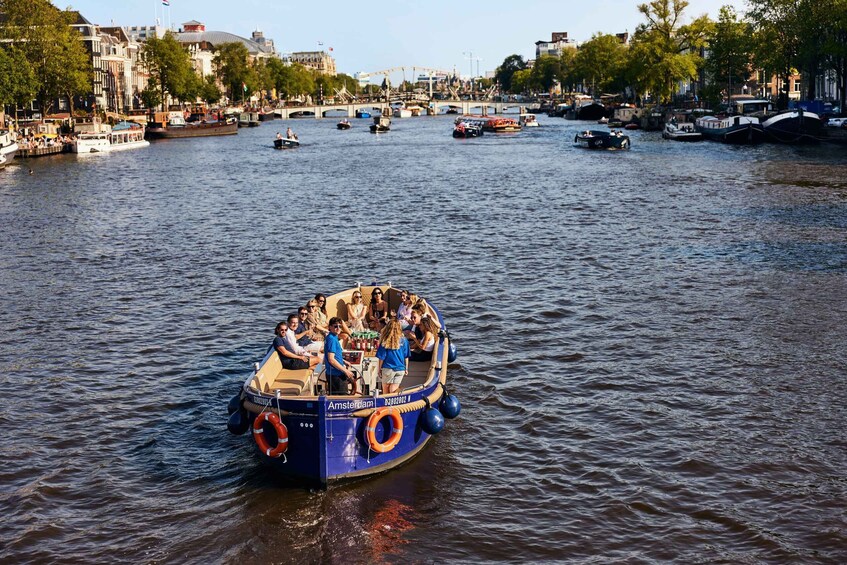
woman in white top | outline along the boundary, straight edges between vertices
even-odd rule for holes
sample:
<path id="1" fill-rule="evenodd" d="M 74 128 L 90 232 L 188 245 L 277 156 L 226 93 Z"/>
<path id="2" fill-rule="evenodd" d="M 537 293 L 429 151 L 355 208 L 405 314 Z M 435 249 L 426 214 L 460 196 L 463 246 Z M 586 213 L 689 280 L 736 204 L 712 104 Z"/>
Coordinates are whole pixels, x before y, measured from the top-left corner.
<path id="1" fill-rule="evenodd" d="M 407 291 L 400 291 L 400 297 L 401 303 L 397 310 L 397 319 L 400 323 L 403 330 L 407 329 L 412 326 L 411 317 L 411 312 L 413 303 L 409 294 Z"/>
<path id="2" fill-rule="evenodd" d="M 356 332 L 362 332 L 366 330 L 365 319 L 367 313 L 367 309 L 362 299 L 361 291 L 355 290 L 352 296 L 351 302 L 346 305 L 348 326 L 351 331 Z"/>
<path id="3" fill-rule="evenodd" d="M 412 361 L 431 361 L 438 329 L 433 320 L 428 316 L 421 318 L 419 325 L 422 337 L 419 339 L 413 332 L 410 336 L 412 341 L 412 349 L 410 359 Z"/>

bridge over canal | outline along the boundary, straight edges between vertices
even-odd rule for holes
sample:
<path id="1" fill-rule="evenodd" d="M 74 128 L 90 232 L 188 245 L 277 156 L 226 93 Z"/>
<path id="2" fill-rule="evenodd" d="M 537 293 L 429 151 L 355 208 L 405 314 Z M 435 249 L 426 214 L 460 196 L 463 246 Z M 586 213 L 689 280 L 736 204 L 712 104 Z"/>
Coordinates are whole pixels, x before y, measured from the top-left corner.
<path id="1" fill-rule="evenodd" d="M 454 109 L 463 114 L 502 114 L 508 111 L 517 112 L 522 107 L 528 110 L 539 109 L 540 103 L 497 102 L 474 100 L 434 100 L 420 105 L 432 108 L 434 114 L 439 114 L 448 109 Z M 356 111 L 360 110 L 372 113 L 376 111 L 381 112 L 389 106 L 386 102 L 363 102 L 345 104 L 297 106 L 278 108 L 274 111 L 277 117 L 283 119 L 313 115 L 317 119 L 325 118 L 327 113 L 336 112 L 333 117 L 345 116 L 350 118 L 355 117 Z"/>

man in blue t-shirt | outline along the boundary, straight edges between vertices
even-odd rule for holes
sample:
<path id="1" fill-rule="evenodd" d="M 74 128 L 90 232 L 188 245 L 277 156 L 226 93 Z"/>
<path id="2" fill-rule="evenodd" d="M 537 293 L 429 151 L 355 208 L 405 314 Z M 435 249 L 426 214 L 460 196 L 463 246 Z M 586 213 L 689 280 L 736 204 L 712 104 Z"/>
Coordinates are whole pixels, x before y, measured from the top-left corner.
<path id="1" fill-rule="evenodd" d="M 329 389 L 329 394 L 348 394 L 347 389 L 347 382 L 353 383 L 353 394 L 358 394 L 357 384 L 352 371 L 347 367 L 351 366 L 343 360 L 343 349 L 338 337 L 342 330 L 342 321 L 339 317 L 334 317 L 329 320 L 328 327 L 329 331 L 325 339 L 324 346 L 324 357 Z"/>

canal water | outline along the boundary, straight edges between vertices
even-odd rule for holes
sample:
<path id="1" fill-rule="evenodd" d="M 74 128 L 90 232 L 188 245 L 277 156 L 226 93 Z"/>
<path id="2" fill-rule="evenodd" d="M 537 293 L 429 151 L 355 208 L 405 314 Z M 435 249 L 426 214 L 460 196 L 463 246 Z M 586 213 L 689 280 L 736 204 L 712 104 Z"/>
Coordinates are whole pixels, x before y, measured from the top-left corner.
<path id="1" fill-rule="evenodd" d="M 454 141 L 449 117 L 396 119 L 389 134 L 371 135 L 362 119 L 350 131 L 335 130 L 335 119 L 275 122 L 229 137 L 155 142 L 147 149 L 97 156 L 66 156 L 21 162 L 0 172 L 0 381 L 4 398 L 0 410 L 0 562 L 294 562 L 311 563 L 551 561 L 808 562 L 843 563 L 847 558 L 847 333 L 847 150 L 835 147 L 734 146 L 664 142 L 658 133 L 636 132 L 629 152 L 592 152 L 571 146 L 575 133 L 591 124 L 541 117 L 542 127 L 514 134 Z M 226 404 L 271 342 L 274 324 L 316 292 L 328 293 L 372 279 L 417 291 L 442 310 L 460 353 L 449 380 L 464 409 L 415 460 L 389 474 L 316 492 L 283 487 L 260 466 L 249 437 L 234 437 L 226 431 Z M 271 139 L 290 124 L 304 143 L 298 150 L 275 151 Z"/>

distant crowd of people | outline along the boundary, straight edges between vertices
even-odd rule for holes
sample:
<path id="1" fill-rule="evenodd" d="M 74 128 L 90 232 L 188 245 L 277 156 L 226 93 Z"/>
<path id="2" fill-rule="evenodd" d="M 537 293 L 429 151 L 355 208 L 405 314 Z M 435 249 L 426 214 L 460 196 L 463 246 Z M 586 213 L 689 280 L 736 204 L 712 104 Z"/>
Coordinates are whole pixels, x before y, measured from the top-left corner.
<path id="1" fill-rule="evenodd" d="M 17 142 L 19 149 L 30 150 L 41 148 L 52 147 L 59 145 L 66 145 L 71 144 L 76 137 L 72 135 L 65 135 L 59 134 L 54 137 L 36 136 L 32 133 L 27 136 L 23 136 L 18 138 Z"/>
<path id="2" fill-rule="evenodd" d="M 290 370 L 311 369 L 321 362 L 325 363 L 329 394 L 348 394 L 348 383 L 352 389 L 351 394 L 359 394 L 358 383 L 350 363 L 344 361 L 343 352 L 353 338 L 354 332 L 375 331 L 380 334 L 376 354 L 382 391 L 386 395 L 398 391 L 404 376 L 408 375 L 408 361 L 431 361 L 440 325 L 428 312 L 426 301 L 406 291 L 400 291 L 400 303 L 396 310 L 389 308 L 382 289 L 377 287 L 371 292 L 370 304 L 365 304 L 361 291 L 357 289 L 339 311 L 343 316 L 328 318 L 326 296 L 320 293 L 276 326 L 273 347 L 280 356 L 283 368 Z"/>

